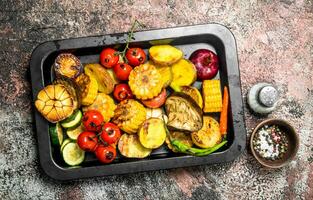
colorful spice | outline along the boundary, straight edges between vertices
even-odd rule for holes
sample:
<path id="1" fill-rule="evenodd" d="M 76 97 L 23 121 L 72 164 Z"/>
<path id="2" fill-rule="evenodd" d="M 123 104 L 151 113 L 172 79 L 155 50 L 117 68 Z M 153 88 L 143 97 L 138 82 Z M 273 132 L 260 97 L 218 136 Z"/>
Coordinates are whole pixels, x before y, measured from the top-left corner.
<path id="1" fill-rule="evenodd" d="M 283 157 L 287 150 L 288 146 L 288 141 L 286 137 L 286 134 L 276 125 L 268 126 L 266 125 L 260 129 L 256 134 L 253 140 L 253 147 L 256 152 L 262 157 L 269 160 L 275 160 L 280 159 Z"/>

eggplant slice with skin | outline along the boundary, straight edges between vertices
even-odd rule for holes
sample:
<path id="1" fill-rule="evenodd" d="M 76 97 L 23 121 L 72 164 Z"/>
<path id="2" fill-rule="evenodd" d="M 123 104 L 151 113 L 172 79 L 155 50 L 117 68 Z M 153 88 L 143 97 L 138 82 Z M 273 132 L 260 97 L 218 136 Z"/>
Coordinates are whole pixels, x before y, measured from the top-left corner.
<path id="1" fill-rule="evenodd" d="M 168 118 L 168 122 L 167 125 L 169 129 L 176 130 L 193 132 L 201 129 L 203 123 L 202 121 L 202 117 L 203 113 L 202 110 L 196 102 L 189 96 L 183 93 L 174 93 L 169 97 L 168 97 L 165 103 L 165 107 Z"/>

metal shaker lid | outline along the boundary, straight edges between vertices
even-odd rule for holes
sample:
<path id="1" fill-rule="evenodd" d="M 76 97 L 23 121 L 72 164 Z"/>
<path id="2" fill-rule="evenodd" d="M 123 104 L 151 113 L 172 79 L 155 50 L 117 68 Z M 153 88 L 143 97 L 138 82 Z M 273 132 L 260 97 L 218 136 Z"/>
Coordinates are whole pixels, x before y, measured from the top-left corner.
<path id="1" fill-rule="evenodd" d="M 270 86 L 266 86 L 261 89 L 258 96 L 259 98 L 260 104 L 261 102 L 264 106 L 271 107 L 277 102 L 278 96 L 278 91 L 273 86 L 269 85 Z"/>

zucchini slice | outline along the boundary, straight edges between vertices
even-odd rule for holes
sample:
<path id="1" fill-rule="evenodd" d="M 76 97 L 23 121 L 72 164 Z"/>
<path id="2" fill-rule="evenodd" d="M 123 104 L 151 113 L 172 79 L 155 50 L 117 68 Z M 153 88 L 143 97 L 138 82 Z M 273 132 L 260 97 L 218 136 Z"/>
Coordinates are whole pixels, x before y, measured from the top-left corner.
<path id="1" fill-rule="evenodd" d="M 62 152 L 64 148 L 64 146 L 72 141 L 72 140 L 68 138 L 64 140 L 60 148 L 61 153 Z"/>
<path id="2" fill-rule="evenodd" d="M 60 123 L 56 123 L 56 125 L 49 128 L 50 136 L 51 136 L 51 140 L 53 145 L 60 146 L 62 143 L 64 138 L 63 133 L 62 127 L 61 127 Z"/>
<path id="3" fill-rule="evenodd" d="M 62 127 L 67 128 L 74 128 L 78 126 L 76 125 L 79 125 L 81 121 L 82 117 L 82 112 L 79 110 L 78 110 L 68 118 L 61 122 Z"/>
<path id="4" fill-rule="evenodd" d="M 71 142 L 67 144 L 66 144 L 63 149 L 62 154 L 64 160 L 66 164 L 70 165 L 71 166 L 75 166 L 81 164 L 84 160 L 85 156 L 85 152 L 79 148 L 79 147 L 76 142 Z"/>
<path id="5" fill-rule="evenodd" d="M 78 137 L 80 133 L 84 131 L 84 127 L 82 123 L 77 127 L 75 128 L 70 128 L 66 130 L 66 133 L 69 138 L 73 140 L 77 140 Z"/>

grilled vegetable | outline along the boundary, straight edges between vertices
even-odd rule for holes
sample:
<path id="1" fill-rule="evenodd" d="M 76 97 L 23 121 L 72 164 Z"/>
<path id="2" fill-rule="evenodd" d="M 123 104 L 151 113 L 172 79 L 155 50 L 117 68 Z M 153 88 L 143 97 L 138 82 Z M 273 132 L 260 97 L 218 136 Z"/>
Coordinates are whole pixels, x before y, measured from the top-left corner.
<path id="1" fill-rule="evenodd" d="M 163 110 L 164 109 L 158 108 L 153 108 L 155 109 L 150 108 L 146 108 L 146 119 L 153 118 L 158 118 L 163 120 L 163 118 L 166 124 L 168 120 L 168 119 Z"/>
<path id="2" fill-rule="evenodd" d="M 120 82 L 116 76 L 113 70 L 114 69 L 106 69 L 106 70 L 109 74 L 111 77 L 113 81 L 113 85 L 115 85 L 119 83 Z"/>
<path id="3" fill-rule="evenodd" d="M 139 99 L 145 100 L 146 99 L 150 99 L 158 95 L 161 91 L 163 87 L 162 82 L 161 76 L 157 69 L 151 64 L 149 63 L 145 63 L 145 64 L 137 66 L 131 72 L 129 76 L 129 85 L 134 95 Z"/>
<path id="4" fill-rule="evenodd" d="M 51 140 L 53 145 L 61 146 L 61 145 L 63 141 L 64 135 L 63 137 L 63 132 L 62 128 L 59 123 L 55 123 L 57 124 L 55 126 L 51 126 L 49 129 L 50 137 L 51 135 Z"/>
<path id="5" fill-rule="evenodd" d="M 164 125 L 167 135 L 167 137 L 172 148 L 174 152 L 178 152 L 188 154 L 195 156 L 205 156 L 210 154 L 216 151 L 222 147 L 227 143 L 227 140 L 223 140 L 221 143 L 217 144 L 211 148 L 202 149 L 190 147 L 190 144 L 185 141 L 181 139 L 177 139 L 173 138 L 166 126 L 164 123 Z"/>
<path id="6" fill-rule="evenodd" d="M 78 127 L 66 129 L 66 133 L 69 138 L 73 140 L 77 140 L 77 138 L 81 132 L 82 133 L 84 131 L 84 127 L 82 123 L 78 126 Z"/>
<path id="7" fill-rule="evenodd" d="M 108 94 L 112 93 L 112 92 L 114 88 L 114 82 L 108 71 L 100 65 L 96 63 L 97 64 L 87 64 L 84 69 L 86 74 L 90 76 L 93 75 L 93 76 L 96 80 L 98 84 L 98 90 L 103 93 Z"/>
<path id="8" fill-rule="evenodd" d="M 67 164 L 71 166 L 73 166 L 81 164 L 84 160 L 85 156 L 85 152 L 79 148 L 79 147 L 76 142 L 70 142 L 64 146 L 62 151 L 62 155 L 65 162 Z"/>
<path id="9" fill-rule="evenodd" d="M 57 77 L 64 77 L 72 79 L 74 79 L 80 75 L 83 71 L 83 67 L 80 61 L 77 57 L 72 54 L 68 53 L 64 53 L 59 55 L 58 56 L 55 60 L 53 67 Z"/>
<path id="10" fill-rule="evenodd" d="M 170 66 L 163 66 L 155 64 L 153 64 L 157 69 L 161 76 L 163 87 L 165 88 L 170 85 L 171 82 L 173 78 L 173 75 L 172 70 Z"/>
<path id="11" fill-rule="evenodd" d="M 203 100 L 201 95 L 198 89 L 194 87 L 190 86 L 182 86 L 181 88 L 181 92 L 186 94 L 190 96 L 199 106 L 202 110 L 203 106 Z"/>
<path id="12" fill-rule="evenodd" d="M 121 102 L 117 105 L 117 107 L 114 112 L 114 116 L 112 120 L 113 124 L 114 123 L 121 129 L 127 133 L 132 134 L 137 133 L 137 131 L 146 118 L 146 111 L 144 106 L 137 101 L 132 99 L 128 99 Z"/>
<path id="13" fill-rule="evenodd" d="M 183 93 L 174 93 L 166 100 L 165 105 L 166 112 L 169 119 L 168 123 L 166 124 L 172 129 L 174 129 L 184 131 L 189 131 L 191 132 L 200 130 L 202 126 L 202 111 L 201 109 L 193 99 L 189 96 Z"/>
<path id="14" fill-rule="evenodd" d="M 160 94 L 153 98 L 152 99 L 142 100 L 140 101 L 147 107 L 152 108 L 156 108 L 161 107 L 165 102 L 167 93 L 166 95 L 166 89 L 162 89 L 162 92 Z"/>
<path id="15" fill-rule="evenodd" d="M 227 133 L 227 123 L 228 119 L 227 116 L 228 112 L 229 96 L 227 86 L 224 87 L 223 96 L 222 109 L 220 117 L 220 131 L 222 135 L 226 135 Z"/>
<path id="16" fill-rule="evenodd" d="M 164 142 L 166 138 L 166 131 L 165 131 L 163 123 L 164 123 L 163 120 L 162 120 L 158 118 L 151 118 L 145 121 L 144 121 L 141 127 L 138 132 L 139 138 L 140 143 L 146 148 L 155 149 L 161 146 Z"/>
<path id="17" fill-rule="evenodd" d="M 181 59 L 183 55 L 182 51 L 175 47 L 170 45 L 155 45 L 157 46 L 152 46 L 149 50 L 150 59 L 157 64 L 162 65 L 170 65 L 176 62 Z"/>
<path id="18" fill-rule="evenodd" d="M 222 141 L 222 136 L 219 129 L 219 123 L 213 118 L 208 116 L 204 116 L 203 119 L 203 124 L 202 128 L 198 131 L 191 134 L 192 142 L 193 140 L 194 144 L 202 148 L 210 148 L 214 146 Z"/>
<path id="19" fill-rule="evenodd" d="M 205 80 L 203 81 L 202 90 L 204 101 L 204 107 L 203 111 L 206 113 L 211 112 L 220 112 L 222 109 L 222 98 L 220 86 L 220 81 L 218 80 Z"/>
<path id="20" fill-rule="evenodd" d="M 53 84 L 59 84 L 63 85 L 72 97 L 73 98 L 73 102 L 74 106 L 73 108 L 74 110 L 78 109 L 81 105 L 81 99 L 79 98 L 78 89 L 78 88 L 75 82 L 70 79 L 66 78 L 60 78 L 53 81 Z"/>
<path id="21" fill-rule="evenodd" d="M 174 131 L 176 132 L 169 132 L 170 136 L 167 136 L 166 139 L 166 143 L 169 149 L 170 149 L 174 152 L 178 152 L 176 148 L 173 148 L 172 143 L 171 145 L 171 141 L 169 137 L 171 137 L 172 140 L 176 140 L 189 147 L 190 149 L 193 145 L 193 143 L 189 133 L 180 132 Z"/>
<path id="22" fill-rule="evenodd" d="M 60 121 L 68 117 L 73 113 L 74 109 L 74 103 L 73 98 L 63 85 L 59 84 L 55 84 L 57 85 L 49 85 L 44 88 L 39 92 L 37 96 L 37 100 L 35 101 L 35 105 L 39 112 L 49 121 L 53 123 L 59 122 Z"/>
<path id="23" fill-rule="evenodd" d="M 118 148 L 121 154 L 126 157 L 131 158 L 143 158 L 149 156 L 152 150 L 144 147 L 140 142 L 138 137 L 137 135 L 133 135 L 123 134 L 120 139 L 118 143 Z"/>
<path id="24" fill-rule="evenodd" d="M 196 79 L 197 78 L 196 76 L 197 74 L 195 66 L 190 61 L 185 59 L 182 59 L 180 60 L 171 66 L 173 75 L 173 79 L 170 85 L 171 88 L 175 91 L 180 91 L 180 87 L 183 86 L 188 86 L 192 84 Z"/>
<path id="25" fill-rule="evenodd" d="M 74 128 L 78 126 L 81 122 L 82 116 L 82 112 L 79 110 L 78 110 L 69 117 L 61 122 L 61 126 L 65 128 Z"/>
<path id="26" fill-rule="evenodd" d="M 95 110 L 99 111 L 102 115 L 104 120 L 104 122 L 108 122 L 114 115 L 114 111 L 116 107 L 116 106 L 113 99 L 108 95 L 103 93 L 98 93 L 96 97 L 96 98 L 92 104 L 86 107 L 83 107 L 83 111 L 85 112 L 89 110 Z"/>
<path id="27" fill-rule="evenodd" d="M 80 97 L 81 99 L 82 105 L 91 105 L 97 96 L 98 89 L 98 85 L 96 80 L 94 76 L 90 74 L 89 75 L 83 74 L 82 74 L 76 78 L 75 82 L 77 83 L 79 90 Z"/>

